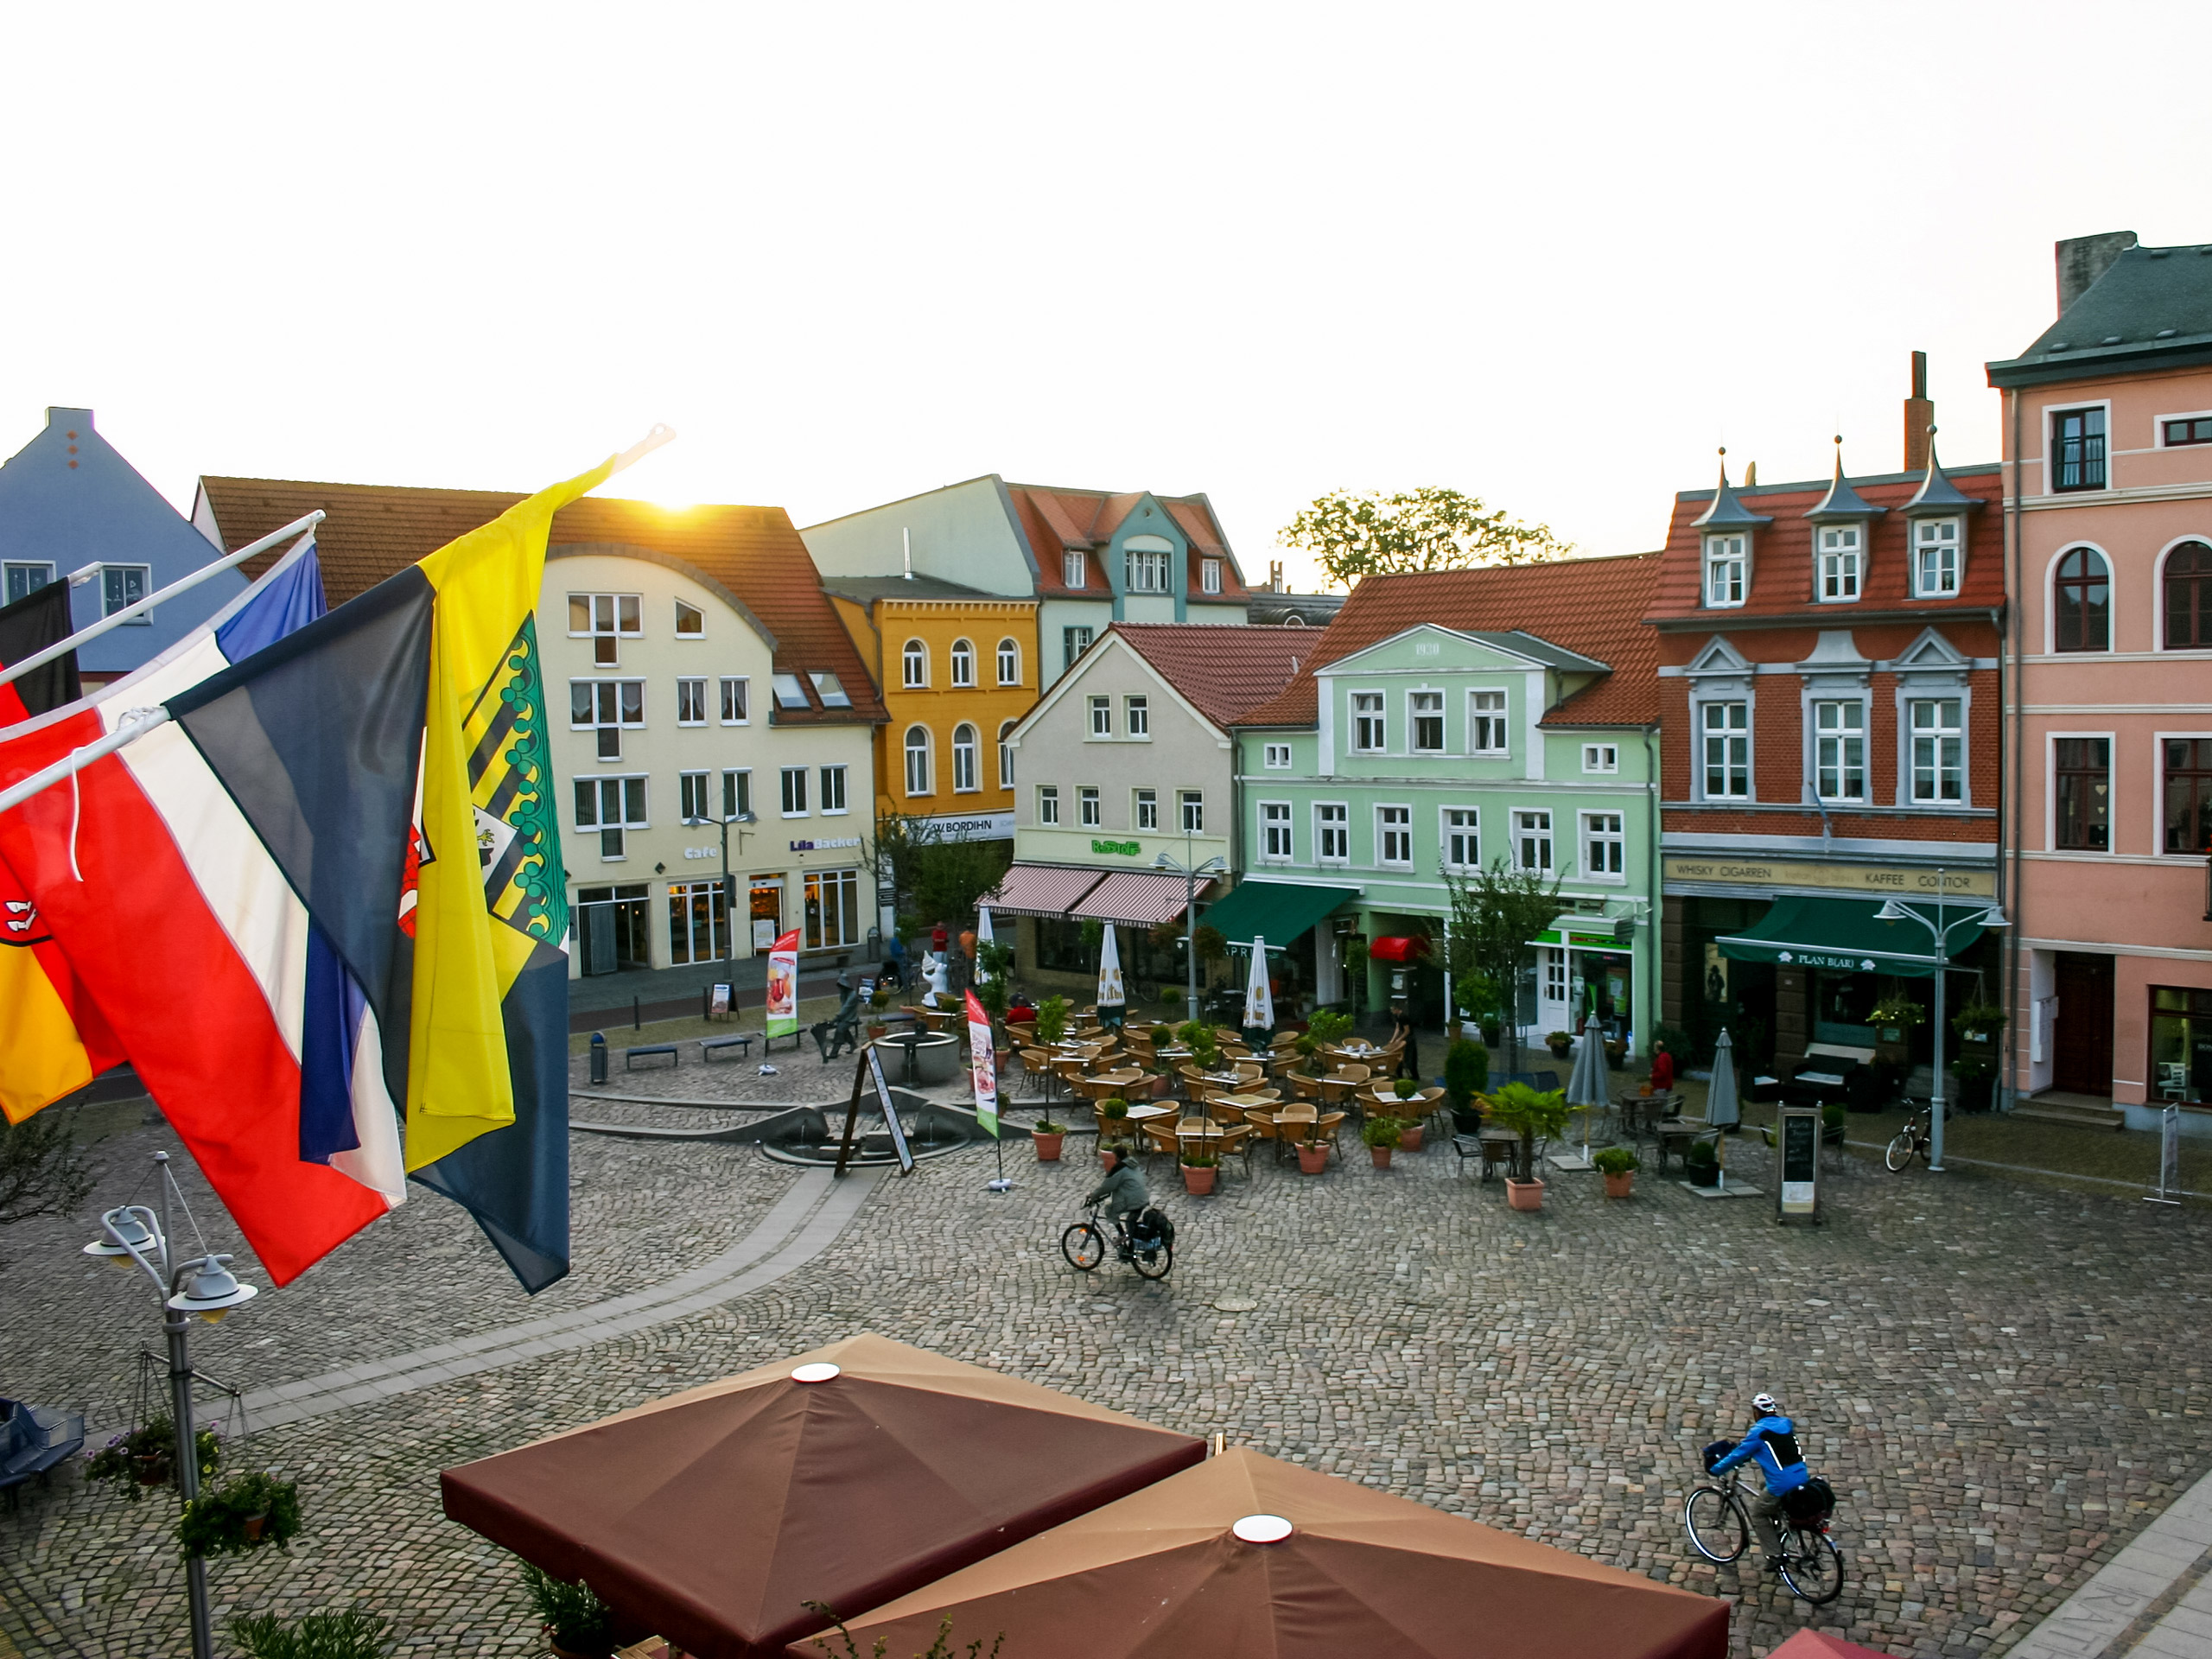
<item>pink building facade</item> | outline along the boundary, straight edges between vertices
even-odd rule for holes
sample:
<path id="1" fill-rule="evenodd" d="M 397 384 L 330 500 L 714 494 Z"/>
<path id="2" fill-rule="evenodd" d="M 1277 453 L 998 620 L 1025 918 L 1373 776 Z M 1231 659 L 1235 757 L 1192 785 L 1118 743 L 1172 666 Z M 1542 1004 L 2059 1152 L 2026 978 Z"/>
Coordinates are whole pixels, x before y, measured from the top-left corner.
<path id="1" fill-rule="evenodd" d="M 2212 245 L 2145 249 L 2123 233 L 2058 245 L 2060 317 L 2021 357 L 1988 365 L 2004 400 L 2008 580 L 2006 902 L 2011 917 L 2011 1077 L 2018 1109 L 2152 1128 L 2166 1102 L 2182 1103 L 2184 1133 L 2212 1135 Z"/>

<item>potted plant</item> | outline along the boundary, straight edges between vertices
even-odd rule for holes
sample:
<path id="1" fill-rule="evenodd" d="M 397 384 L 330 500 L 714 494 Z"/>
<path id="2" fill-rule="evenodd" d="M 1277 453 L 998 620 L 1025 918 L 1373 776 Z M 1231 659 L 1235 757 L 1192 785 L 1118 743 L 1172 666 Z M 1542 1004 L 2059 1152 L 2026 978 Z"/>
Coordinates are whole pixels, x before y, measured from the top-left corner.
<path id="1" fill-rule="evenodd" d="M 1456 1125 L 1461 1115 L 1472 1110 L 1474 1100 L 1487 1090 L 1489 1080 L 1489 1052 L 1482 1044 L 1465 1038 L 1454 1039 L 1447 1049 L 1443 1079 L 1447 1107 L 1453 1114 Z M 1472 1133 L 1472 1128 L 1461 1125 L 1462 1132 Z"/>
<path id="2" fill-rule="evenodd" d="M 1318 1175 L 1325 1173 L 1331 1148 L 1329 1141 L 1324 1137 L 1317 1123 L 1307 1126 L 1305 1135 L 1295 1146 L 1301 1174 Z"/>
<path id="3" fill-rule="evenodd" d="M 1822 1135 L 1826 1144 L 1840 1145 L 1844 1142 L 1847 1125 L 1846 1107 L 1840 1103 L 1828 1103 L 1822 1106 Z"/>
<path id="4" fill-rule="evenodd" d="M 1957 1106 L 1961 1112 L 1976 1113 L 1988 1110 L 1993 1103 L 1996 1063 L 1989 1053 L 1969 1052 L 1960 1056 L 1955 1069 L 1958 1084 Z"/>
<path id="5" fill-rule="evenodd" d="M 1713 1143 L 1704 1140 L 1691 1141 L 1684 1154 L 1685 1172 L 1689 1183 L 1698 1187 L 1712 1187 L 1718 1184 L 1719 1174 L 1718 1154 Z"/>
<path id="6" fill-rule="evenodd" d="M 887 986 L 879 984 L 872 992 L 869 1000 L 870 1020 L 867 1023 L 867 1031 L 871 1040 L 878 1040 L 887 1035 L 889 1027 L 882 1016 L 892 1001 L 892 993 Z"/>
<path id="7" fill-rule="evenodd" d="M 389 1651 L 388 1622 L 384 1617 L 357 1606 L 337 1612 L 309 1613 L 293 1622 L 274 1613 L 233 1617 L 228 1628 L 235 1643 L 251 1659 L 379 1659 Z"/>
<path id="8" fill-rule="evenodd" d="M 1563 1060 L 1568 1058 L 1572 1048 L 1573 1038 L 1569 1033 L 1563 1031 L 1554 1031 L 1548 1033 L 1545 1039 L 1548 1048 L 1555 1058 Z"/>
<path id="9" fill-rule="evenodd" d="M 1035 1034 L 1039 1046 L 1049 1049 L 1065 1040 L 1067 1031 L 1067 1020 L 1071 1005 L 1068 998 L 1056 995 L 1039 1003 L 1036 1009 Z"/>
<path id="10" fill-rule="evenodd" d="M 1192 1019 L 1178 1027 L 1173 1034 L 1178 1042 L 1190 1050 L 1192 1061 L 1201 1071 L 1211 1071 L 1218 1069 L 1222 1059 L 1217 1035 L 1213 1028 L 1201 1020 Z"/>
<path id="11" fill-rule="evenodd" d="M 1098 1102 L 1095 1109 L 1100 1138 L 1100 1153 L 1102 1160 L 1106 1150 L 1127 1144 L 1128 1100 L 1121 1096 L 1111 1096 Z"/>
<path id="12" fill-rule="evenodd" d="M 1402 1127 L 1397 1120 L 1388 1116 L 1377 1114 L 1368 1117 L 1361 1129 L 1362 1141 L 1370 1149 L 1374 1166 L 1379 1170 L 1390 1168 L 1392 1151 L 1401 1144 Z"/>
<path id="13" fill-rule="evenodd" d="M 285 1545 L 300 1529 L 300 1508 L 296 1484 L 263 1471 L 245 1472 L 212 1488 L 203 1488 L 200 1496 L 186 1504 L 175 1532 L 181 1550 L 187 1556 L 238 1554 L 269 1544 Z"/>
<path id="14" fill-rule="evenodd" d="M 1183 1149 L 1179 1157 L 1186 1192 L 1192 1196 L 1206 1196 L 1213 1192 L 1218 1172 L 1218 1154 L 1197 1145 Z"/>
<path id="15" fill-rule="evenodd" d="M 523 1572 L 528 1596 L 552 1651 L 560 1659 L 606 1659 L 614 1652 L 611 1611 L 582 1580 L 570 1586 L 525 1562 Z"/>
<path id="16" fill-rule="evenodd" d="M 143 1496 L 146 1489 L 168 1484 L 173 1479 L 175 1439 L 172 1419 L 165 1414 L 154 1416 L 145 1425 L 111 1438 L 103 1449 L 86 1463 L 85 1478 L 89 1481 L 115 1480 L 132 1502 Z M 221 1446 L 213 1430 L 202 1427 L 196 1432 L 202 1482 L 212 1479 L 221 1464 Z"/>
<path id="17" fill-rule="evenodd" d="M 1622 1039 L 1609 1038 L 1605 1040 L 1605 1048 L 1609 1065 L 1616 1070 L 1623 1064 L 1626 1055 L 1626 1044 Z"/>
<path id="18" fill-rule="evenodd" d="M 1622 1147 L 1607 1147 L 1593 1155 L 1592 1162 L 1603 1174 L 1607 1199 L 1623 1199 L 1631 1196 L 1635 1173 L 1640 1168 L 1640 1161 L 1633 1149 Z"/>
<path id="19" fill-rule="evenodd" d="M 1968 1003 L 1952 1020 L 1953 1026 L 1965 1044 L 1989 1045 L 2005 1027 L 2008 1016 L 2001 1006 L 1976 1001 Z"/>
<path id="20" fill-rule="evenodd" d="M 1044 1117 L 1033 1127 L 1032 1139 L 1039 1161 L 1060 1161 L 1067 1127 Z"/>
<path id="21" fill-rule="evenodd" d="M 1875 1029 L 1877 1063 L 1893 1065 L 1909 1065 L 1913 1028 L 1924 1022 L 1927 1014 L 1922 1006 L 1901 990 L 1892 990 L 1880 998 L 1867 1015 L 1867 1023 Z"/>
<path id="22" fill-rule="evenodd" d="M 1508 1201 L 1514 1209 L 1533 1211 L 1541 1208 L 1544 1185 L 1535 1172 L 1536 1138 L 1562 1134 L 1570 1116 L 1562 1089 L 1541 1092 L 1523 1084 L 1508 1083 L 1494 1096 L 1491 1115 L 1493 1121 L 1520 1135 L 1507 1185 Z"/>

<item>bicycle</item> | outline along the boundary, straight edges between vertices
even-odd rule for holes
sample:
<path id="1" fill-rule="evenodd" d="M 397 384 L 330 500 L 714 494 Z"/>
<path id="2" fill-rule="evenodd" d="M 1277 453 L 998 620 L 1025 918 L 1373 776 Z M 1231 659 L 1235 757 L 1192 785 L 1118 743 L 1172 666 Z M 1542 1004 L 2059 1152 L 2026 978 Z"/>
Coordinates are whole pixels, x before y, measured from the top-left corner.
<path id="1" fill-rule="evenodd" d="M 1730 1470 L 1715 1483 L 1694 1488 L 1684 1503 L 1684 1522 L 1693 1548 L 1706 1559 L 1724 1567 L 1738 1560 L 1749 1546 L 1751 1529 L 1751 1517 L 1737 1486 L 1741 1468 Z M 1802 1522 L 1786 1515 L 1781 1518 L 1782 1554 L 1779 1573 L 1796 1597 L 1817 1606 L 1830 1604 L 1842 1593 L 1845 1573 L 1840 1550 L 1827 1533 L 1828 1516 Z"/>
<path id="2" fill-rule="evenodd" d="M 1084 1221 L 1068 1226 L 1061 1238 L 1063 1255 L 1079 1271 L 1094 1272 L 1103 1262 L 1109 1243 L 1121 1261 L 1129 1263 L 1141 1276 L 1152 1281 L 1165 1279 L 1173 1264 L 1173 1238 L 1162 1238 L 1147 1248 L 1132 1238 L 1126 1225 L 1117 1218 L 1109 1230 L 1097 1220 L 1099 1206 L 1092 1206 Z"/>
<path id="3" fill-rule="evenodd" d="M 1900 1173 L 1909 1167 L 1916 1155 L 1925 1160 L 1929 1157 L 1932 1129 L 1932 1104 L 1924 1101 L 1888 1144 L 1885 1155 L 1885 1165 L 1892 1173 Z"/>

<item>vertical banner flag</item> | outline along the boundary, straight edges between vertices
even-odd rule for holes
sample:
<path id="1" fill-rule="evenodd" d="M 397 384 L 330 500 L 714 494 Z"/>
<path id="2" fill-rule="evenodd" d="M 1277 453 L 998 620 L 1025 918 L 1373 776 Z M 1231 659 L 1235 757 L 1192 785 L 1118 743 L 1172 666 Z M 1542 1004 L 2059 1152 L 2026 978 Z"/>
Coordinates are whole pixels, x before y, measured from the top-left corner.
<path id="1" fill-rule="evenodd" d="M 995 1046 L 989 1018 L 972 990 L 963 993 L 970 1047 L 971 1077 L 977 1120 L 995 1139 L 1000 1134 L 997 1102 Z"/>
<path id="2" fill-rule="evenodd" d="M 770 951 L 766 997 L 766 1039 L 771 1041 L 779 1036 L 793 1035 L 798 1030 L 798 931 L 795 928 L 777 938 Z"/>

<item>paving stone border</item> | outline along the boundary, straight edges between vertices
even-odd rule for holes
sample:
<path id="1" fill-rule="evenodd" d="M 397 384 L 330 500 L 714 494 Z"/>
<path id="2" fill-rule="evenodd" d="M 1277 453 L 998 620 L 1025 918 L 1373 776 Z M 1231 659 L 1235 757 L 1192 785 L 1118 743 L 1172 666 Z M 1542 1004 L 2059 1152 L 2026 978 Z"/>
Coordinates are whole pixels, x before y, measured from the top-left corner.
<path id="1" fill-rule="evenodd" d="M 2136 1643 L 2120 1645 L 2129 1632 L 2176 1584 L 2212 1554 L 2212 1474 L 2197 1481 L 2012 1649 L 2014 1659 L 2095 1659 L 2115 1651 L 2201 1659 L 2212 1650 L 2212 1579 L 2199 1577 L 2192 1589 Z"/>

